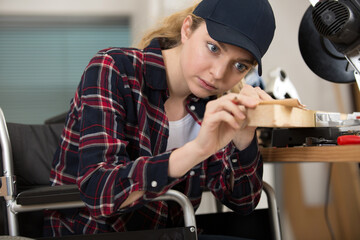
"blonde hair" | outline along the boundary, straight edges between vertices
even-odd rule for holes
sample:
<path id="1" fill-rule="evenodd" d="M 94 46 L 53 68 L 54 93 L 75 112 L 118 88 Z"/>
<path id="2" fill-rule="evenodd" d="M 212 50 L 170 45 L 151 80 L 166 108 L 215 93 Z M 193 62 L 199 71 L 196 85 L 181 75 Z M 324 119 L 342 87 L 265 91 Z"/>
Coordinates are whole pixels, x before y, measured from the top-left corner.
<path id="1" fill-rule="evenodd" d="M 140 41 L 137 47 L 142 49 L 149 45 L 154 38 L 159 38 L 160 44 L 163 49 L 167 49 L 172 48 L 178 46 L 181 42 L 181 29 L 183 22 L 186 17 L 190 15 L 192 17 L 192 21 L 191 30 L 194 30 L 205 20 L 197 16 L 192 13 L 197 6 L 199 4 L 197 3 L 190 7 L 175 13 L 163 19 L 159 26 L 153 29 L 146 33 Z"/>

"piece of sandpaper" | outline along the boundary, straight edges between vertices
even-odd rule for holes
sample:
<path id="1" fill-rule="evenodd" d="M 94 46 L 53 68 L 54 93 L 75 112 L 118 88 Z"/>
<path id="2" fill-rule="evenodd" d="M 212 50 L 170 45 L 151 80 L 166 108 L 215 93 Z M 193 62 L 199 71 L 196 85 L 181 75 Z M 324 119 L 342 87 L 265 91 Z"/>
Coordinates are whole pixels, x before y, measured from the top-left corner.
<path id="1" fill-rule="evenodd" d="M 276 99 L 267 101 L 263 101 L 258 104 L 261 105 L 271 105 L 276 104 L 291 107 L 296 107 L 304 109 L 306 108 L 306 106 L 300 103 L 301 102 L 297 99 L 292 98 L 288 99 Z"/>

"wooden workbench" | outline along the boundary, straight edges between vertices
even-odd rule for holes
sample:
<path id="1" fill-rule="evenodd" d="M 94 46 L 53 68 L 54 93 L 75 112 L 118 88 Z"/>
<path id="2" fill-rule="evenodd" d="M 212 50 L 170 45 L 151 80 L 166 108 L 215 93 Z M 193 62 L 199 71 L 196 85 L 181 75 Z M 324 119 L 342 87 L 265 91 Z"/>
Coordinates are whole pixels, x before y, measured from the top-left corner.
<path id="1" fill-rule="evenodd" d="M 290 147 L 278 148 L 274 147 L 260 148 L 263 158 L 264 162 L 360 162 L 360 145 L 336 145 L 334 146 L 309 146 L 305 147 L 301 146 L 297 147 Z"/>
<path id="2" fill-rule="evenodd" d="M 331 172 L 331 196 L 328 208 L 329 219 L 336 239 L 360 239 L 360 229 L 358 225 L 360 221 L 360 177 L 359 172 L 360 152 L 360 145 L 335 145 L 333 146 L 306 146 L 277 148 L 275 147 L 260 148 L 264 162 L 271 163 L 282 163 L 282 173 L 284 181 L 283 183 L 283 199 L 284 209 L 287 209 L 287 213 L 292 226 L 292 230 L 295 236 L 300 239 L 331 239 L 324 212 L 325 205 L 313 206 L 307 205 L 305 201 L 299 166 L 301 163 L 310 162 L 325 162 L 334 163 Z"/>
<path id="3" fill-rule="evenodd" d="M 303 146 L 283 148 L 268 147 L 260 148 L 265 163 L 280 163 L 280 175 L 283 180 L 280 185 L 281 191 L 282 207 L 284 208 L 287 224 L 291 226 L 291 230 L 296 239 L 331 239 L 330 225 L 333 231 L 335 239 L 349 240 L 356 239 L 360 239 L 360 230 L 359 226 L 360 218 L 360 174 L 359 170 L 360 154 L 360 145 L 348 145 L 336 146 Z M 317 126 L 314 114 L 318 112 L 305 109 L 298 105 L 295 100 L 280 101 L 276 100 L 267 105 L 260 105 L 255 109 L 248 111 L 249 125 L 261 127 L 287 128 L 296 127 L 313 127 Z M 327 205 L 323 204 L 310 205 L 306 202 L 304 197 L 302 176 L 300 166 L 302 163 L 328 162 L 331 180 L 328 184 L 330 190 L 327 194 L 328 201 Z M 327 208 L 327 217 L 324 213 Z M 359 96 L 358 90 L 356 90 L 357 95 Z M 359 107 L 355 110 L 360 111 Z"/>

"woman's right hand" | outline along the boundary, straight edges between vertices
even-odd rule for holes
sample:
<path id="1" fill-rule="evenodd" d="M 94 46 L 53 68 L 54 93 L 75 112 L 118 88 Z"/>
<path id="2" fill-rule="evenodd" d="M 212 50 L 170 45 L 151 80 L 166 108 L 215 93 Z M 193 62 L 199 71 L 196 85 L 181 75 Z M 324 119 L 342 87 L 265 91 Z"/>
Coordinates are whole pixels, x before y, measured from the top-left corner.
<path id="1" fill-rule="evenodd" d="M 182 147 L 177 149 L 170 155 L 168 172 L 170 177 L 181 177 L 194 166 L 200 163 L 227 145 L 235 136 L 239 129 L 241 129 L 246 117 L 246 108 L 253 108 L 260 102 L 259 98 L 242 94 L 230 93 L 215 100 L 208 102 L 200 130 L 199 134 L 193 141 L 189 142 Z"/>
<path id="2" fill-rule="evenodd" d="M 195 140 L 194 140 L 199 149 L 203 150 L 203 155 L 207 158 L 224 147 L 233 139 L 238 130 L 242 128 L 246 118 L 246 108 L 254 108 L 259 103 L 259 99 L 255 97 L 241 94 L 230 93 L 212 101 L 207 104 L 201 128 L 199 134 Z"/>

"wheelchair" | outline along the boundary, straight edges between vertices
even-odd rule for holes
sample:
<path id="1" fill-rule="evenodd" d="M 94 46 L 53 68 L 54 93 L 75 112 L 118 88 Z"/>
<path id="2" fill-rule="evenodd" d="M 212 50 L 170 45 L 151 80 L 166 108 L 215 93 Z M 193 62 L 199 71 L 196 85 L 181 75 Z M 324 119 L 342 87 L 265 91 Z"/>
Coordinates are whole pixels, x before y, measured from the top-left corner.
<path id="1" fill-rule="evenodd" d="M 152 201 L 175 201 L 183 208 L 184 227 L 150 230 L 146 230 L 88 235 L 80 235 L 51 238 L 42 238 L 43 210 L 52 209 L 80 208 L 85 206 L 80 197 L 80 193 L 76 185 L 49 186 L 49 177 L 53 156 L 58 144 L 59 138 L 63 128 L 63 123 L 44 122 L 47 124 L 31 125 L 12 123 L 7 123 L 0 107 L 0 140 L 3 175 L 0 179 L 0 195 L 3 199 L 0 211 L 3 228 L 0 232 L 0 240 L 2 235 L 8 239 L 12 237 L 23 237 L 33 239 L 142 239 L 161 239 L 198 240 L 198 233 L 224 235 L 244 237 L 255 239 L 281 239 L 281 233 L 278 208 L 275 197 L 275 193 L 271 186 L 264 182 L 263 190 L 267 196 L 268 208 L 264 211 L 256 210 L 248 216 L 244 217 L 232 212 L 222 212 L 211 214 L 195 215 L 193 207 L 188 198 L 180 192 L 175 190 L 170 190 L 163 195 L 156 198 Z M 257 227 L 261 226 L 262 230 L 256 229 L 250 234 L 244 234 L 250 228 L 249 224 Z M 258 221 L 259 212 L 265 221 Z M 232 235 L 228 232 L 236 230 Z"/>

